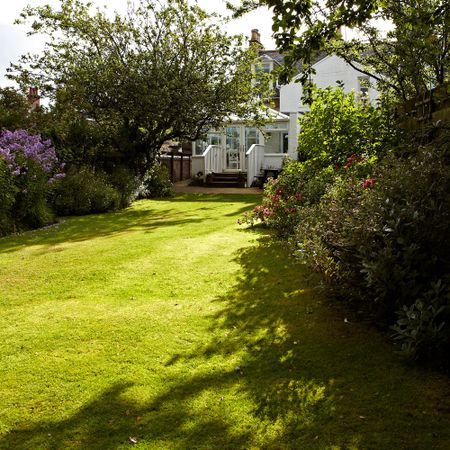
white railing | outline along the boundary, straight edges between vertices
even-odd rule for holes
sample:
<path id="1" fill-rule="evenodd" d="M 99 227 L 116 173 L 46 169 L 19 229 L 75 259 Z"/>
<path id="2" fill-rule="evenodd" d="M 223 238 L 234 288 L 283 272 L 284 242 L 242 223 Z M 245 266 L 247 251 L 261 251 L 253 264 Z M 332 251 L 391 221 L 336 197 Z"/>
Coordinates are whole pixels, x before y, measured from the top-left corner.
<path id="1" fill-rule="evenodd" d="M 255 180 L 260 174 L 263 166 L 264 158 L 264 146 L 259 144 L 253 144 L 250 148 L 246 153 L 247 161 L 246 160 L 247 172 L 247 186 L 250 187 Z"/>
<path id="2" fill-rule="evenodd" d="M 196 155 L 192 156 L 193 173 L 203 172 L 203 178 L 206 179 L 206 176 L 211 173 L 219 173 L 223 171 L 224 163 L 224 155 L 222 150 L 220 146 L 214 145 L 209 145 L 204 152 L 200 155 Z"/>
<path id="3" fill-rule="evenodd" d="M 244 172 L 246 171 L 246 153 L 245 148 L 241 148 L 240 152 L 239 153 L 239 171 Z"/>

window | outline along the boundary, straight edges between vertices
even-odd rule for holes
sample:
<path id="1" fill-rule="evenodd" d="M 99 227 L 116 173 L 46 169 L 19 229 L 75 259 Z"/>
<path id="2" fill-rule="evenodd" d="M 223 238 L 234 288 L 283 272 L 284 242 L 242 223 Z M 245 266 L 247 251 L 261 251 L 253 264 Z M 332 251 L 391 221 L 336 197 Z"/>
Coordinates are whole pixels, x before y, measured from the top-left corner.
<path id="1" fill-rule="evenodd" d="M 259 144 L 259 133 L 257 129 L 252 127 L 252 128 L 245 127 L 245 151 L 249 150 L 251 146 L 255 144 Z"/>
<path id="2" fill-rule="evenodd" d="M 204 140 L 198 139 L 200 140 L 195 141 L 195 155 L 202 155 L 209 145 L 221 145 L 221 134 L 217 131 L 210 131 L 212 132 L 208 132 L 206 137 Z"/>
<path id="3" fill-rule="evenodd" d="M 272 131 L 272 130 L 266 133 L 265 142 L 265 153 L 269 154 L 288 153 L 288 134 L 286 130 Z"/>
<path id="4" fill-rule="evenodd" d="M 358 77 L 358 86 L 361 97 L 368 97 L 369 93 L 369 87 L 370 83 L 369 78 L 368 76 L 362 76 Z"/>

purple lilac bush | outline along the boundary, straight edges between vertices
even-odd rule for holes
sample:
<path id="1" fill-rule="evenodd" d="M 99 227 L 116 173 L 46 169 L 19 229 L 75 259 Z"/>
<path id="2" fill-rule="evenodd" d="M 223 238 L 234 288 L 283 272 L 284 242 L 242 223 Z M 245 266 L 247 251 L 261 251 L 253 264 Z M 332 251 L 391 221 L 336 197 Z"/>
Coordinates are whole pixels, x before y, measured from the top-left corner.
<path id="1" fill-rule="evenodd" d="M 41 135 L 30 135 L 26 130 L 9 131 L 7 130 L 0 133 L 0 155 L 5 161 L 11 173 L 15 176 L 26 174 L 30 162 L 32 162 L 42 169 L 45 173 L 49 174 L 49 181 L 53 175 L 57 178 L 64 176 L 62 170 L 64 165 L 59 163 L 55 150 L 50 140 L 42 140 Z"/>
<path id="2" fill-rule="evenodd" d="M 0 205 L 0 235 L 25 228 L 42 226 L 52 220 L 52 215 L 48 200 L 51 185 L 55 180 L 64 176 L 63 170 L 64 165 L 60 163 L 54 148 L 50 140 L 44 140 L 38 135 L 32 135 L 24 130 L 11 131 L 5 130 L 0 133 L 0 160 L 2 168 L 0 172 L 0 184 L 3 190 L 3 195 L 7 200 Z"/>

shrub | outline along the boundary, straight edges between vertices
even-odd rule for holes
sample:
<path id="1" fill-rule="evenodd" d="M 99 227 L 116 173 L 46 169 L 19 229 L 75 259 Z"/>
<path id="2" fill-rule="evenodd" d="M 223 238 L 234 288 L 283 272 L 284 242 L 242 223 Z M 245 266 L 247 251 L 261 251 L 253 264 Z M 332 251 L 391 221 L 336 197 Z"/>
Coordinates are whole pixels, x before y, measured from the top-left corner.
<path id="1" fill-rule="evenodd" d="M 313 89 L 312 93 L 312 103 L 310 111 L 300 119 L 301 132 L 299 136 L 298 146 L 300 162 L 287 162 L 276 182 L 266 183 L 263 204 L 243 219 L 248 223 L 254 223 L 257 219 L 274 228 L 282 235 L 290 235 L 303 216 L 298 209 L 298 196 L 302 197 L 302 206 L 306 207 L 318 204 L 323 196 L 338 178 L 347 177 L 370 179 L 373 166 L 377 160 L 377 155 L 385 152 L 388 137 L 395 135 L 389 127 L 389 115 L 383 110 L 374 108 L 371 104 L 364 101 L 357 101 L 353 93 L 345 94 L 342 88 Z M 275 192 L 282 192 L 281 197 Z"/>
<path id="2" fill-rule="evenodd" d="M 299 119 L 301 131 L 298 142 L 299 160 L 308 161 L 311 167 L 309 171 L 318 172 L 322 168 L 330 166 L 344 167 L 348 162 L 348 158 L 352 155 L 369 159 L 384 152 L 387 147 L 386 145 L 395 135 L 390 125 L 390 114 L 382 108 L 375 108 L 369 102 L 358 100 L 352 92 L 345 94 L 342 88 L 329 87 L 324 89 L 312 89 L 312 102 L 310 110 Z"/>
<path id="3" fill-rule="evenodd" d="M 94 172 L 92 169 L 85 167 L 79 168 L 72 168 L 64 179 L 56 186 L 53 199 L 54 206 L 59 215 L 81 215 L 111 211 L 119 208 L 121 201 L 121 196 L 119 192 L 110 185 L 105 174 L 101 172 Z"/>
<path id="4" fill-rule="evenodd" d="M 2 185 L 8 190 L 2 195 L 6 202 L 2 207 L 3 223 L 10 222 L 14 229 L 38 227 L 50 222 L 54 217 L 48 202 L 48 197 L 51 189 L 51 185 L 56 179 L 64 176 L 54 149 L 50 141 L 43 141 L 39 135 L 31 135 L 23 130 L 12 131 L 5 131 L 0 134 L 0 159 L 2 159 L 2 167 L 1 171 Z"/>
<path id="5" fill-rule="evenodd" d="M 256 206 L 251 213 L 247 213 L 244 217 L 243 221 L 252 225 L 258 221 L 276 230 L 278 234 L 283 235 L 289 234 L 299 220 L 298 215 L 300 206 L 302 202 L 302 194 L 294 188 L 296 184 L 290 184 L 291 178 L 287 176 L 280 175 L 277 179 L 269 179 L 265 185 L 263 201 L 261 205 Z"/>
<path id="6" fill-rule="evenodd" d="M 161 165 L 157 162 L 151 168 L 146 174 L 139 190 L 139 198 L 158 198 L 169 197 L 173 195 L 173 186 L 171 182 L 168 170 L 165 166 Z"/>
<path id="7" fill-rule="evenodd" d="M 450 241 L 447 236 L 450 225 L 450 169 L 449 163 L 450 146 L 444 140 L 425 147 L 406 158 L 388 158 L 379 166 L 376 178 L 370 178 L 362 182 L 352 177 L 338 179 L 319 204 L 301 216 L 306 219 L 299 223 L 293 240 L 299 256 L 324 274 L 329 285 L 336 294 L 350 300 L 360 308 L 367 311 L 379 321 L 389 324 L 396 323 L 396 312 L 401 315 L 397 330 L 401 338 L 408 342 L 404 348 L 411 354 L 421 354 L 433 345 L 440 346 L 442 341 L 429 338 L 434 321 L 433 314 L 444 320 L 439 336 L 446 335 L 448 340 L 450 326 L 448 310 L 449 301 L 448 294 L 450 279 Z M 429 293 L 433 286 L 442 286 L 432 297 Z M 411 319 L 419 315 L 423 318 L 415 321 Z"/>
<path id="8" fill-rule="evenodd" d="M 8 168 L 4 159 L 0 157 L 0 236 L 4 235 L 10 232 L 15 228 L 12 219 L 12 208 L 14 204 L 17 188 L 14 183 L 14 178 Z"/>
<path id="9" fill-rule="evenodd" d="M 128 168 L 124 166 L 118 166 L 112 170 L 108 177 L 112 186 L 116 189 L 120 196 L 119 208 L 125 208 L 131 205 L 132 202 L 137 198 L 139 194 L 140 182 L 138 177 Z"/>
<path id="10" fill-rule="evenodd" d="M 450 297 L 449 286 L 444 286 L 440 279 L 436 282 L 431 283 L 430 290 L 424 293 L 422 297 L 416 301 L 410 306 L 403 305 L 403 308 L 397 312 L 398 318 L 396 325 L 392 327 L 395 332 L 394 338 L 401 343 L 402 352 L 409 357 L 422 356 L 426 354 L 431 350 L 441 347 L 445 347 L 449 345 L 450 335 L 448 322 L 450 319 Z"/>

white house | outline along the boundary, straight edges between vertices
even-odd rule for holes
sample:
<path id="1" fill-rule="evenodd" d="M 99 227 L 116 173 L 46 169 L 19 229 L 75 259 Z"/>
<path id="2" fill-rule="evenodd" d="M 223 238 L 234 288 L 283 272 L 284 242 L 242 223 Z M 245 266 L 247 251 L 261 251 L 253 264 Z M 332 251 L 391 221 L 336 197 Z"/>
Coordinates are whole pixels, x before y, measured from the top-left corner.
<path id="1" fill-rule="evenodd" d="M 250 126 L 238 118 L 233 118 L 219 130 L 210 130 L 205 141 L 196 141 L 193 146 L 192 166 L 192 176 L 218 176 L 219 180 L 223 180 L 223 174 L 245 177 L 247 186 L 251 186 L 258 178 L 275 174 L 281 169 L 284 158 L 297 159 L 297 137 L 300 131 L 298 120 L 300 115 L 308 111 L 308 105 L 302 102 L 302 85 L 295 81 L 300 77 L 299 73 L 290 84 L 276 87 L 272 102 L 276 108 L 268 110 L 269 120 L 262 131 Z M 370 101 L 376 101 L 377 91 L 369 86 L 373 80 L 354 69 L 342 59 L 334 55 L 321 55 L 313 65 L 315 72 L 311 80 L 320 88 L 343 85 L 345 92 L 353 91 L 369 97 Z M 250 43 L 259 47 L 262 70 L 269 73 L 284 60 L 278 51 L 266 50 L 262 47 L 258 30 L 254 29 L 251 36 Z"/>

